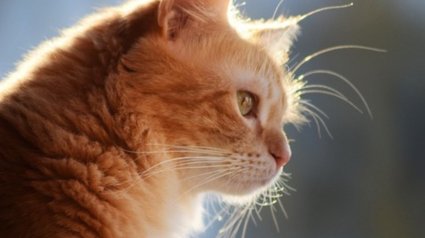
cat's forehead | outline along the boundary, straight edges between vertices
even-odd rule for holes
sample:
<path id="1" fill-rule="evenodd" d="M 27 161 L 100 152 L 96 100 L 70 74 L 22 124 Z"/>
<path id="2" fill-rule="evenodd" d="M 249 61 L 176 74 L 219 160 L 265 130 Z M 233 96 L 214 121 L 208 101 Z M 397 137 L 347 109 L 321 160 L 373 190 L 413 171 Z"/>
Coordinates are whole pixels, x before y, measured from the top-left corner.
<path id="1" fill-rule="evenodd" d="M 260 46 L 239 38 L 240 39 L 229 40 L 223 44 L 217 45 L 215 49 L 222 48 L 222 50 L 213 50 L 212 54 L 217 54 L 216 66 L 218 71 L 223 74 L 222 79 L 231 81 L 234 91 L 248 91 L 254 94 L 258 97 L 260 105 L 258 116 L 261 122 L 267 123 L 271 120 L 280 120 L 286 103 L 285 96 L 285 91 L 282 83 L 284 72 L 268 55 L 266 51 Z"/>
<path id="2" fill-rule="evenodd" d="M 280 67 L 272 60 L 264 49 L 260 46 L 239 38 L 228 42 L 228 48 L 224 45 L 222 60 L 222 62 L 218 62 L 221 67 L 226 70 L 228 74 L 230 74 L 233 81 L 236 87 L 241 88 L 248 87 L 262 94 L 261 96 L 269 99 L 273 99 L 277 100 L 277 96 L 282 94 L 282 86 L 281 82 L 283 73 Z M 229 47 L 235 50 L 231 51 Z M 226 54 L 225 52 L 230 52 Z"/>
<path id="3" fill-rule="evenodd" d="M 281 87 L 282 69 L 272 59 L 268 54 L 264 47 L 243 39 L 235 32 L 230 32 L 226 31 L 221 34 L 215 34 L 206 39 L 206 43 L 200 45 L 201 49 L 198 48 L 196 54 L 197 54 L 204 49 L 209 49 L 205 53 L 207 62 L 204 63 L 216 64 L 221 71 L 232 76 L 240 86 L 247 83 L 254 84 L 271 95 L 273 92 L 272 87 Z"/>

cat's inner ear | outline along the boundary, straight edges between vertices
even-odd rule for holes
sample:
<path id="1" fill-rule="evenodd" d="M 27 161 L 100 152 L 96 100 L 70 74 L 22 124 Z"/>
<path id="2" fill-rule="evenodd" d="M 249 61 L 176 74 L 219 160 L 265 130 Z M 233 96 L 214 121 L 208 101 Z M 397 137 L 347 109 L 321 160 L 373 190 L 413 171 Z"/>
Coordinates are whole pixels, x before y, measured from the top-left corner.
<path id="1" fill-rule="evenodd" d="M 189 24 L 190 20 L 196 21 L 198 26 L 203 23 L 207 24 L 212 21 L 217 21 L 228 22 L 227 15 L 228 17 L 229 1 L 231 0 L 199 0 L 195 1 L 191 0 L 161 0 L 158 9 L 158 24 L 162 29 L 162 35 L 168 40 L 172 41 L 179 37 L 181 30 Z"/>
<path id="2" fill-rule="evenodd" d="M 275 60 L 282 64 L 286 61 L 291 48 L 293 43 L 297 36 L 300 28 L 298 24 L 299 20 L 300 19 L 296 17 L 292 18 L 287 18 L 279 17 L 278 19 L 266 21 L 267 22 L 255 22 L 250 26 L 251 30 L 251 36 L 257 39 L 257 42 L 264 47 Z"/>
<path id="3" fill-rule="evenodd" d="M 177 31 L 182 23 L 178 22 L 183 20 L 184 19 L 180 19 L 182 14 L 180 12 L 180 14 L 177 12 L 181 10 L 175 5 L 177 5 L 175 1 L 173 0 L 164 0 L 160 2 L 158 10 L 158 25 L 163 28 L 162 29 L 162 36 L 168 39 L 168 40 L 172 40 L 176 38 Z"/>

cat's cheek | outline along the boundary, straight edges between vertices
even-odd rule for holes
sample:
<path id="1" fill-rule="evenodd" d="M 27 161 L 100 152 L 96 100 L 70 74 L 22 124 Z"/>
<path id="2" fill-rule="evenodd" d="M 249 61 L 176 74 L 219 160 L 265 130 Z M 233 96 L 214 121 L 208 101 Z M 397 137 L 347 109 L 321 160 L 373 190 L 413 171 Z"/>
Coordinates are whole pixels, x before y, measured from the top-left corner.
<path id="1" fill-rule="evenodd" d="M 259 126 L 259 122 L 256 117 L 252 116 L 248 117 L 245 117 L 244 120 L 245 123 L 248 128 L 252 131 L 257 131 L 257 129 Z"/>

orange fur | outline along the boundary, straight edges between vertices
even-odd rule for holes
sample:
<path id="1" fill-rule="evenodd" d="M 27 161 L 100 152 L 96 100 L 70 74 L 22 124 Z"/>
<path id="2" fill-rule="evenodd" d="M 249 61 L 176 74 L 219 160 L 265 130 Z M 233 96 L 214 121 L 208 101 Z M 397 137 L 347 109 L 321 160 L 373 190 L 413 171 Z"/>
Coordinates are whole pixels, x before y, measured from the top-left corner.
<path id="1" fill-rule="evenodd" d="M 79 25 L 64 32 L 61 37 L 45 43 L 28 57 L 0 86 L 0 237 L 22 238 L 27 237 L 182 237 L 196 229 L 193 220 L 201 220 L 201 195 L 209 191 L 238 196 L 253 196 L 275 181 L 283 164 L 287 162 L 289 150 L 281 121 L 302 120 L 294 102 L 297 86 L 281 66 L 282 57 L 286 59 L 288 45 L 282 46 L 284 53 L 278 52 L 280 59 L 276 58 L 259 37 L 265 27 L 261 24 L 227 18 L 227 5 L 225 1 L 152 0 L 130 2 L 120 7 L 111 8 L 87 18 Z M 251 91 L 259 99 L 255 118 L 246 118 L 240 115 L 235 99 L 237 90 Z M 216 167 L 231 168 L 233 172 L 208 181 L 202 179 L 214 174 Z M 195 159 L 207 155 L 221 157 L 221 161 L 201 161 L 207 168 L 198 166 Z M 294 33 L 286 37 L 291 42 Z"/>

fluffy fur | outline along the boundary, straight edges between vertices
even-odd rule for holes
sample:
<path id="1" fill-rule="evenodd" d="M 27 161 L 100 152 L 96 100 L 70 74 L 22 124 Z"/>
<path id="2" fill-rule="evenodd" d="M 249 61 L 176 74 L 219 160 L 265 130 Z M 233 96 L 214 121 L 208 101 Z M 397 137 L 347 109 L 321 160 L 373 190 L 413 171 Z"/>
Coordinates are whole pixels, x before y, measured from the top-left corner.
<path id="1" fill-rule="evenodd" d="M 184 0 L 138 0 L 115 8 L 107 9 L 83 20 L 79 25 L 64 32 L 61 37 L 46 42 L 26 58 L 16 71 L 2 81 L 0 92 L 0 237 L 24 238 L 49 237 L 120 238 L 139 237 L 154 238 L 185 237 L 195 231 L 202 230 L 202 198 L 205 193 L 214 192 L 230 197 L 255 197 L 274 184 L 290 155 L 287 139 L 282 130 L 282 123 L 302 121 L 297 94 L 302 84 L 294 81 L 282 65 L 286 63 L 288 50 L 298 30 L 297 19 L 282 19 L 254 22 L 239 18 L 227 1 L 211 0 L 194 1 Z M 252 92 L 257 100 L 253 116 L 244 117 L 239 112 L 235 94 L 240 90 Z"/>

